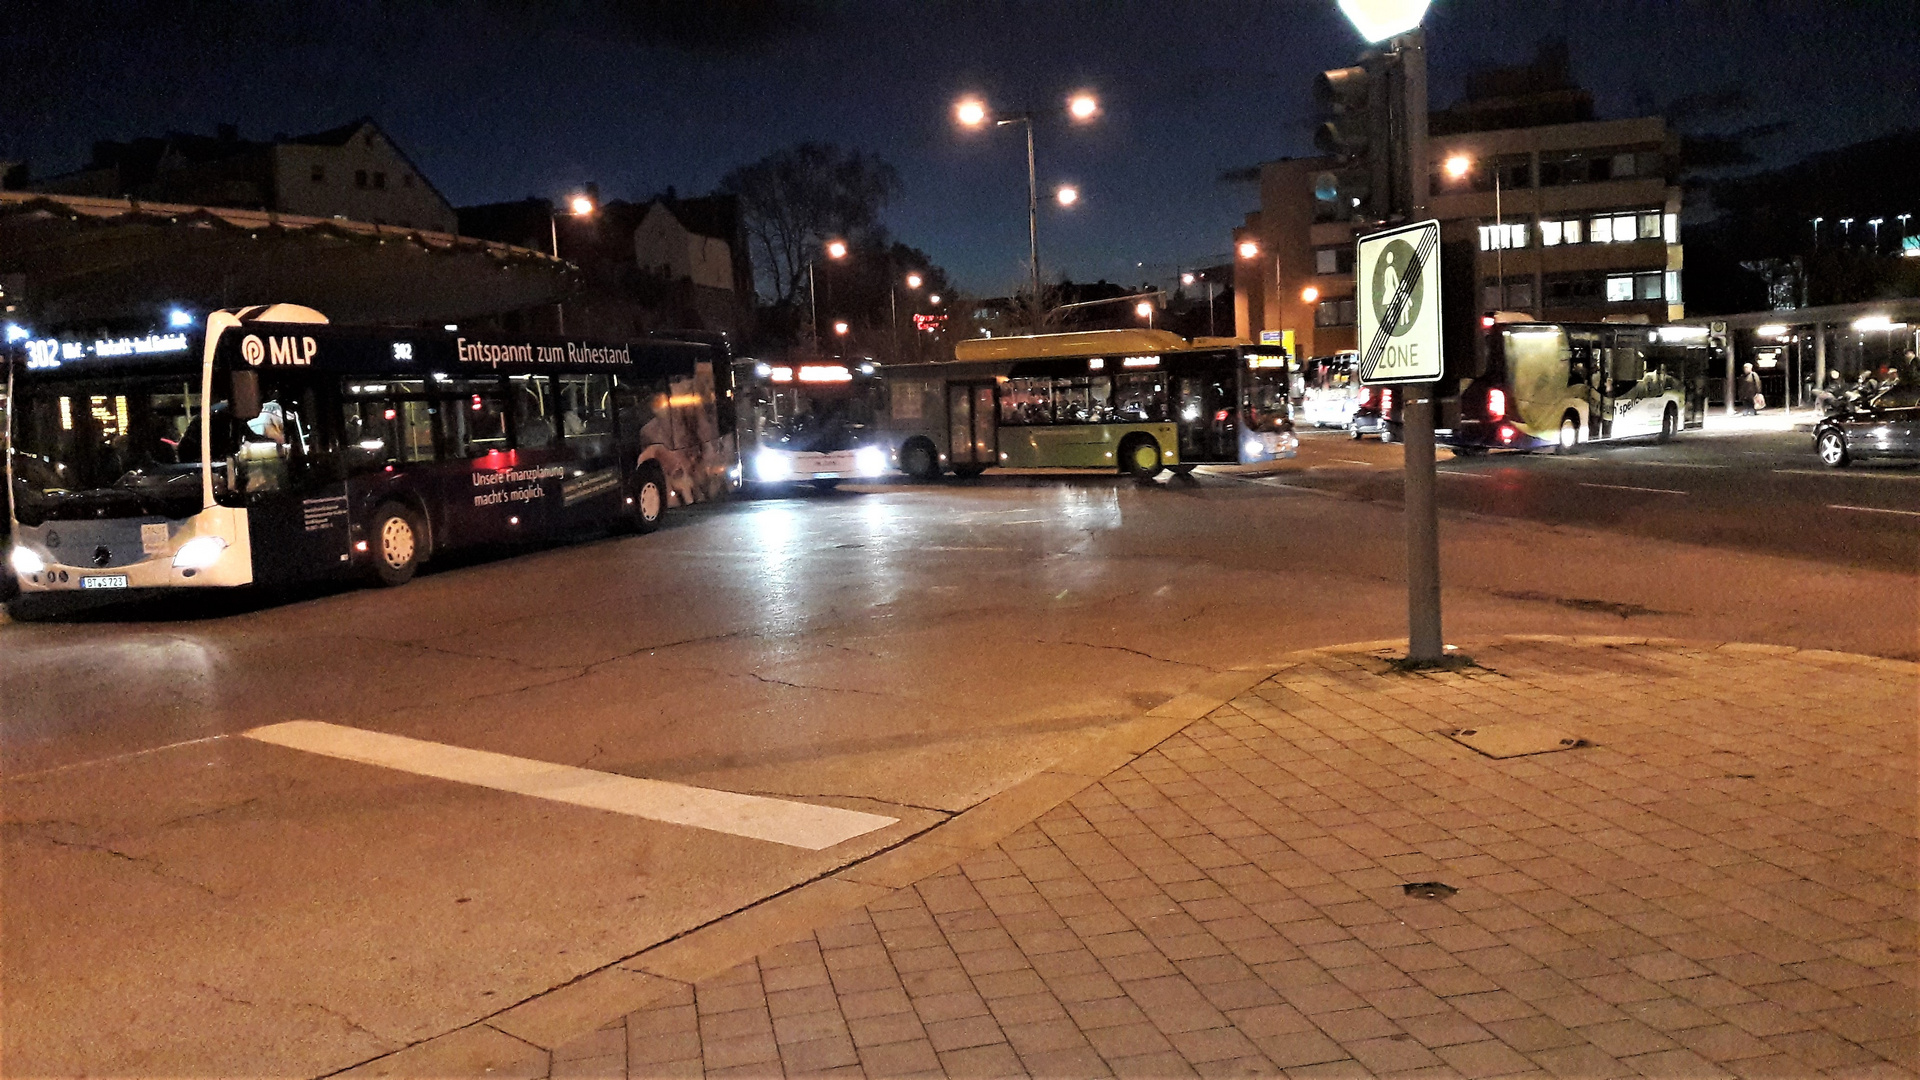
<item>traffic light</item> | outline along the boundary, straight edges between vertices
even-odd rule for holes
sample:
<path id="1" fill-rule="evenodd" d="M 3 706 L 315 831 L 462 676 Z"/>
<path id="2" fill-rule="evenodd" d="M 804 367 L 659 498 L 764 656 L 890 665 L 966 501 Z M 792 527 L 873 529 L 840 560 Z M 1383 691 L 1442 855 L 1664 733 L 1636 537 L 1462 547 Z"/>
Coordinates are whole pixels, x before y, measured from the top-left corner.
<path id="1" fill-rule="evenodd" d="M 1317 129 L 1314 142 L 1321 152 L 1335 159 L 1334 167 L 1315 176 L 1314 192 L 1321 216 L 1325 220 L 1380 219 L 1387 216 L 1385 204 L 1388 193 L 1391 138 L 1388 75 L 1384 56 L 1368 52 L 1357 65 L 1325 71 L 1315 79 L 1316 98 L 1327 118 Z"/>

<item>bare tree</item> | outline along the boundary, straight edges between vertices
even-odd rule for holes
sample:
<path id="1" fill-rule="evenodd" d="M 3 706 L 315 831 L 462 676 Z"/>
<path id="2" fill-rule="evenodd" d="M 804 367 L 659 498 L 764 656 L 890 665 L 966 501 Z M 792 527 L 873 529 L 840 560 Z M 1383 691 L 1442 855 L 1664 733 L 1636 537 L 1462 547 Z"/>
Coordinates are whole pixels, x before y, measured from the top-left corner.
<path id="1" fill-rule="evenodd" d="M 804 142 L 777 151 L 758 161 L 735 169 L 720 180 L 720 190 L 738 196 L 748 241 L 762 257 L 754 260 L 763 280 L 757 283 L 772 304 L 782 306 L 794 303 L 805 285 L 809 259 L 819 259 L 821 247 L 829 238 L 845 238 L 852 244 L 884 237 L 878 214 L 901 187 L 896 169 L 878 157 L 828 144 Z"/>

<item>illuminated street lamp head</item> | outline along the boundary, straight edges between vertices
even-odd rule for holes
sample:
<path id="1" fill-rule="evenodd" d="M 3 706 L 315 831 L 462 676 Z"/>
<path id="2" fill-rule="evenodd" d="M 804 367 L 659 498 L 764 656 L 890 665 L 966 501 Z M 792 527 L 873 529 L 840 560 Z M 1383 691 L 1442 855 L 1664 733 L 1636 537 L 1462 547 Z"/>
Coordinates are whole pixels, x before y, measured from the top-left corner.
<path id="1" fill-rule="evenodd" d="M 836 239 L 828 242 L 825 246 L 825 251 L 829 258 L 838 260 L 844 258 L 848 253 L 848 245 L 842 240 Z"/>
<path id="2" fill-rule="evenodd" d="M 1196 280 L 1196 275 L 1192 272 L 1184 272 L 1181 276 L 1181 281 L 1183 285 L 1193 285 Z"/>
<path id="3" fill-rule="evenodd" d="M 1237 246 L 1237 252 L 1240 258 L 1249 259 L 1256 257 L 1259 253 L 1259 245 L 1253 240 L 1243 240 Z"/>
<path id="4" fill-rule="evenodd" d="M 1143 300 L 1137 304 L 1135 310 L 1138 317 L 1145 319 L 1151 317 L 1153 313 L 1153 306 L 1151 302 Z"/>
<path id="5" fill-rule="evenodd" d="M 833 323 L 833 328 L 835 335 L 844 336 L 848 334 L 850 330 L 850 326 L 848 322 L 843 320 L 838 320 Z"/>
<path id="6" fill-rule="evenodd" d="M 1472 166 L 1472 160 L 1465 155 L 1454 155 L 1447 158 L 1443 167 L 1448 177 L 1454 180 L 1460 180 L 1468 174 Z"/>
<path id="7" fill-rule="evenodd" d="M 1075 121 L 1086 121 L 1095 117 L 1099 110 L 1099 104 L 1097 99 L 1091 92 L 1080 92 L 1072 96 L 1068 102 L 1068 113 Z"/>
<path id="8" fill-rule="evenodd" d="M 1418 28 L 1431 0 L 1338 0 L 1338 6 L 1367 41 L 1377 43 Z"/>
<path id="9" fill-rule="evenodd" d="M 1058 202 L 1063 208 L 1072 206 L 1079 200 L 1079 191 L 1072 185 L 1063 185 L 1057 189 L 1056 196 Z"/>
<path id="10" fill-rule="evenodd" d="M 1312 304 L 1319 298 L 1319 293 L 1317 288 L 1311 285 L 1302 289 L 1300 294 L 1302 302 Z"/>
<path id="11" fill-rule="evenodd" d="M 933 305 L 939 305 L 942 301 L 942 297 L 938 294 L 933 294 L 929 296 L 929 303 Z"/>
<path id="12" fill-rule="evenodd" d="M 966 127 L 974 128 L 983 125 L 987 118 L 987 110 L 984 102 L 976 98 L 966 98 L 958 102 L 955 107 L 955 115 L 957 122 Z"/>
<path id="13" fill-rule="evenodd" d="M 569 211 L 575 216 L 584 216 L 591 215 L 595 210 L 595 205 L 592 199 L 585 195 L 575 195 L 569 199 Z"/>
<path id="14" fill-rule="evenodd" d="M 910 273 L 905 279 L 905 284 L 911 289 L 917 289 L 921 287 L 923 283 L 923 279 L 921 275 L 917 273 Z"/>

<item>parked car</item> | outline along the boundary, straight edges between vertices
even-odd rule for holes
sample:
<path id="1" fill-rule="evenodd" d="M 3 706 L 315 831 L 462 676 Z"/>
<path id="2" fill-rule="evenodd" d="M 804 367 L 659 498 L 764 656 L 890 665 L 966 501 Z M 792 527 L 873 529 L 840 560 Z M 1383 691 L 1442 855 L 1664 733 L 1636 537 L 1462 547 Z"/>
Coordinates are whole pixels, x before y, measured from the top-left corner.
<path id="1" fill-rule="evenodd" d="M 1920 387 L 1895 386 L 1881 392 L 1869 401 L 1842 400 L 1815 426 L 1813 436 L 1815 450 L 1821 462 L 1830 467 L 1844 467 L 1854 460 L 1870 458 L 1897 458 L 1920 459 Z"/>

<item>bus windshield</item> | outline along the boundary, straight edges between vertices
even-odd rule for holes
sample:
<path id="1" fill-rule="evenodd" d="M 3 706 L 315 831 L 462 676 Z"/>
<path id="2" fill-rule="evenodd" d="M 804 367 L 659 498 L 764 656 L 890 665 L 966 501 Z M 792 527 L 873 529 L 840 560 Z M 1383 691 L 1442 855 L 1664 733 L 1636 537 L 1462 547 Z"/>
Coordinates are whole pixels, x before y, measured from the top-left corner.
<path id="1" fill-rule="evenodd" d="M 865 387 L 855 384 L 837 392 L 812 390 L 793 387 L 768 387 L 763 398 L 755 403 L 760 415 L 761 444 L 797 451 L 829 452 L 854 448 L 866 440 L 874 424 L 873 406 Z"/>
<path id="2" fill-rule="evenodd" d="M 200 398 L 199 380 L 183 373 L 157 377 L 36 381 L 16 388 L 12 457 L 15 509 L 22 523 L 35 524 L 46 519 L 97 518 L 161 515 L 178 519 L 201 507 L 200 425 L 197 421 Z M 234 423 L 216 424 L 214 455 L 217 461 L 232 452 Z"/>
<path id="3" fill-rule="evenodd" d="M 1261 367 L 1247 370 L 1245 386 L 1245 409 L 1247 430 L 1251 432 L 1278 432 L 1291 429 L 1291 419 L 1288 371 L 1283 367 Z"/>

